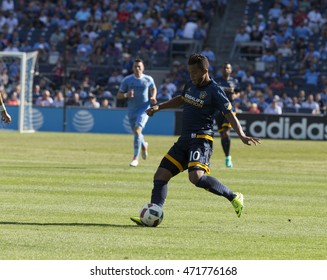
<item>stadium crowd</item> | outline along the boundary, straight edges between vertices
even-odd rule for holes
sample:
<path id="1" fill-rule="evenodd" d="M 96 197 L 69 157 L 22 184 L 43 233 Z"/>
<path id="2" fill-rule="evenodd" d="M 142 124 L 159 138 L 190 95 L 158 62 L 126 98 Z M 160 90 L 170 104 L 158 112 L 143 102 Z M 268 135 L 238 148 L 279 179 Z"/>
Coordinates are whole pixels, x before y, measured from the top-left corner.
<path id="1" fill-rule="evenodd" d="M 212 77 L 220 77 L 222 61 L 205 44 L 213 16 L 223 16 L 227 1 L 221 0 L 156 1 L 152 0 L 102 0 L 76 1 L 72 0 L 42 1 L 24 1 L 4 0 L 1 5 L 0 18 L 1 36 L 0 51 L 38 51 L 37 74 L 35 78 L 33 92 L 33 101 L 36 106 L 63 106 L 65 101 L 68 106 L 83 106 L 95 108 L 110 108 L 118 106 L 125 106 L 124 102 L 117 102 L 115 97 L 120 83 L 124 76 L 132 72 L 133 59 L 140 56 L 148 67 L 166 66 L 169 72 L 163 81 L 157 81 L 159 101 L 170 99 L 181 91 L 188 75 L 184 62 L 169 60 L 170 42 L 175 39 L 197 39 L 203 47 L 202 53 L 206 55 L 213 66 L 210 70 Z M 243 59 L 249 62 L 245 69 L 232 61 L 234 75 L 241 83 L 241 95 L 235 102 L 235 109 L 239 112 L 263 113 L 304 112 L 315 114 L 326 114 L 327 94 L 327 1 L 283 0 L 268 1 L 256 0 L 248 0 L 243 23 L 235 36 L 235 42 L 258 42 L 258 45 L 246 47 Z M 10 65 L 0 60 L 0 89 L 7 105 L 19 105 L 20 87 L 18 83 L 19 70 L 17 65 Z M 266 66 L 264 71 L 259 71 L 253 66 L 258 62 L 262 62 Z M 43 72 L 51 72 L 45 76 Z"/>

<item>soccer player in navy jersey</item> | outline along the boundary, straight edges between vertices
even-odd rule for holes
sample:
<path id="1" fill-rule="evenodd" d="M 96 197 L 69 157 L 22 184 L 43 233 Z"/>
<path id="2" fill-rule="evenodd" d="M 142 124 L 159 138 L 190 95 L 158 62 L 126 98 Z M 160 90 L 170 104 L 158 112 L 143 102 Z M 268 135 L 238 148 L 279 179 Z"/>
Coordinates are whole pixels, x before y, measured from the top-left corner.
<path id="1" fill-rule="evenodd" d="M 218 110 L 224 114 L 243 143 L 248 145 L 260 143 L 260 139 L 245 135 L 237 118 L 233 113 L 231 104 L 222 88 L 218 86 L 216 82 L 210 78 L 208 71 L 209 67 L 208 59 L 203 55 L 194 53 L 190 56 L 188 62 L 188 69 L 191 80 L 187 82 L 181 95 L 179 95 L 168 101 L 152 106 L 146 111 L 149 116 L 153 116 L 157 112 L 164 109 L 183 107 L 182 124 L 182 130 L 181 135 L 161 161 L 154 177 L 151 202 L 163 207 L 167 194 L 169 180 L 173 177 L 187 169 L 190 182 L 197 187 L 204 189 L 216 195 L 222 196 L 228 199 L 232 204 L 238 217 L 241 216 L 243 209 L 243 195 L 240 193 L 235 193 L 222 183 L 210 175 L 210 159 L 213 149 L 213 128 L 215 112 Z M 139 225 L 144 225 L 139 217 L 131 217 L 132 221 Z"/>
<path id="2" fill-rule="evenodd" d="M 215 117 L 216 122 L 221 139 L 221 143 L 225 156 L 225 163 L 226 167 L 231 168 L 233 167 L 232 159 L 230 154 L 231 140 L 230 135 L 230 131 L 232 126 L 224 114 L 218 111 Z M 222 69 L 222 77 L 215 79 L 218 85 L 222 87 L 231 103 L 240 95 L 240 89 L 238 80 L 233 78 L 231 75 L 232 73 L 232 65 L 228 62 L 224 62 Z"/>
<path id="3" fill-rule="evenodd" d="M 3 101 L 1 91 L 0 94 L 0 106 L 1 120 L 6 123 L 11 123 L 11 117 L 8 113 L 6 109 L 5 105 Z"/>
<path id="4" fill-rule="evenodd" d="M 137 58 L 133 64 L 133 74 L 126 76 L 122 81 L 117 96 L 118 99 L 127 98 L 128 114 L 130 125 L 134 133 L 134 154 L 130 166 L 135 167 L 139 164 L 138 158 L 141 150 L 142 150 L 142 158 L 146 159 L 148 155 L 147 148 L 148 150 L 148 144 L 145 140 L 142 132 L 147 122 L 149 117 L 145 111 L 150 107 L 150 102 L 152 105 L 157 103 L 156 97 L 157 95 L 157 89 L 154 80 L 151 76 L 144 74 L 144 64 L 142 60 Z"/>

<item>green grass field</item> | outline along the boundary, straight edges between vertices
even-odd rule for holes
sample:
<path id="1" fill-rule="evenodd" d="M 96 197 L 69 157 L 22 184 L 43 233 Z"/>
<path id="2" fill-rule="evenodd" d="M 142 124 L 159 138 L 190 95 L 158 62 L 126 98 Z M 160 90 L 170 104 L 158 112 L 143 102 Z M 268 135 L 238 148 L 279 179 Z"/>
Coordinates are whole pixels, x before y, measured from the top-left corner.
<path id="1" fill-rule="evenodd" d="M 152 187 L 152 178 L 160 160 L 177 137 L 145 136 L 150 143 L 148 160 L 142 161 L 137 168 L 128 167 L 132 154 L 132 135 L 122 135 L 45 133 L 23 134 L 1 131 L 0 136 L 1 149 L 0 166 L 0 260 L 101 260 L 137 260 L 141 259 L 170 260 L 208 260 L 274 260 L 278 259 L 293 260 L 325 260 L 327 256 L 326 246 L 327 242 L 326 203 L 327 199 L 327 142 L 307 141 L 263 140 L 261 146 L 245 146 L 237 139 L 232 140 L 233 169 L 225 169 L 219 138 L 215 142 L 215 151 L 211 161 L 212 174 L 235 191 L 241 191 L 245 197 L 245 211 L 241 218 L 237 218 L 231 205 L 227 200 L 195 187 L 188 181 L 186 172 L 172 179 L 169 185 L 168 197 L 164 208 L 165 218 L 158 228 L 137 227 L 128 219 L 132 215 L 137 215 L 142 205 L 149 201 Z"/>

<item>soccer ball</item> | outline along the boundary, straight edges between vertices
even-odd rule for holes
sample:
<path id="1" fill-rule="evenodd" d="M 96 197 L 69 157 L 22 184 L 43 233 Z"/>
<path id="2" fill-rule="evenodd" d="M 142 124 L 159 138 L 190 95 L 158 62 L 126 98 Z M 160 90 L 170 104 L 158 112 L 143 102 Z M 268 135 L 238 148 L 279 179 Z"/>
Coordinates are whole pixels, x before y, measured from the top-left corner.
<path id="1" fill-rule="evenodd" d="M 156 204 L 150 203 L 146 203 L 142 208 L 140 212 L 140 218 L 143 224 L 150 227 L 155 227 L 159 225 L 162 222 L 163 218 L 163 211 L 161 207 Z"/>

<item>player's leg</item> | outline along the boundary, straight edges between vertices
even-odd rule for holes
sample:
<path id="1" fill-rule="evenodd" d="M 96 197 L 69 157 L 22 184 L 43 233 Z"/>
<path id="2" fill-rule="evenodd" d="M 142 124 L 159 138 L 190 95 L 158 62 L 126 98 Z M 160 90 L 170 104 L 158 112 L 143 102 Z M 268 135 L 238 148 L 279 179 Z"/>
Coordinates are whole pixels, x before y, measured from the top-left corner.
<path id="1" fill-rule="evenodd" d="M 133 144 L 134 148 L 134 153 L 132 163 L 131 161 L 130 166 L 136 167 L 138 164 L 138 160 L 141 149 L 143 149 L 142 153 L 142 157 L 145 158 L 145 155 L 147 158 L 147 148 L 148 144 L 145 142 L 143 133 L 142 132 L 144 127 L 145 127 L 147 120 L 148 122 L 148 117 L 146 113 L 142 113 L 134 119 L 130 119 L 131 125 L 131 126 L 135 128 L 133 130 L 134 136 L 134 140 Z"/>
<path id="2" fill-rule="evenodd" d="M 161 207 L 163 207 L 165 201 L 167 196 L 168 188 L 168 183 L 171 178 L 179 173 L 185 169 L 186 169 L 186 164 L 182 165 L 181 162 L 184 160 L 178 160 L 183 158 L 183 151 L 178 148 L 178 144 L 176 142 L 174 145 L 164 157 L 161 162 L 154 176 L 153 183 L 153 187 L 151 195 L 151 203 L 157 204 Z M 139 216 L 135 216 L 130 219 L 135 223 L 140 226 L 146 226 L 142 222 Z"/>
<path id="3" fill-rule="evenodd" d="M 221 143 L 225 156 L 225 163 L 226 167 L 231 168 L 233 167 L 233 164 L 231 159 L 230 150 L 231 145 L 230 130 L 230 124 L 228 123 L 224 123 L 224 124 L 220 131 L 221 139 Z"/>
<path id="4" fill-rule="evenodd" d="M 184 171 L 187 167 L 187 152 L 185 149 L 186 145 L 181 141 L 177 141 L 164 157 L 161 161 L 159 166 L 154 176 L 153 186 L 151 198 L 151 202 L 156 204 L 162 207 L 164 203 L 167 196 L 168 187 L 168 183 L 171 178 Z"/>
<path id="5" fill-rule="evenodd" d="M 215 117 L 216 124 L 221 138 L 221 144 L 223 151 L 225 155 L 225 165 L 230 168 L 233 166 L 231 161 L 230 150 L 231 143 L 230 138 L 230 130 L 231 126 L 223 114 L 219 112 Z"/>
<path id="6" fill-rule="evenodd" d="M 197 139 L 199 140 L 194 142 L 190 149 L 189 176 L 189 180 L 196 186 L 204 189 L 216 195 L 222 196 L 229 200 L 233 205 L 237 215 L 240 217 L 243 207 L 243 197 L 241 194 L 235 193 L 217 179 L 211 176 L 209 176 L 210 172 L 209 163 L 210 165 L 210 159 L 212 152 L 212 141 L 204 139 Z M 206 172 L 209 175 L 205 175 Z"/>

